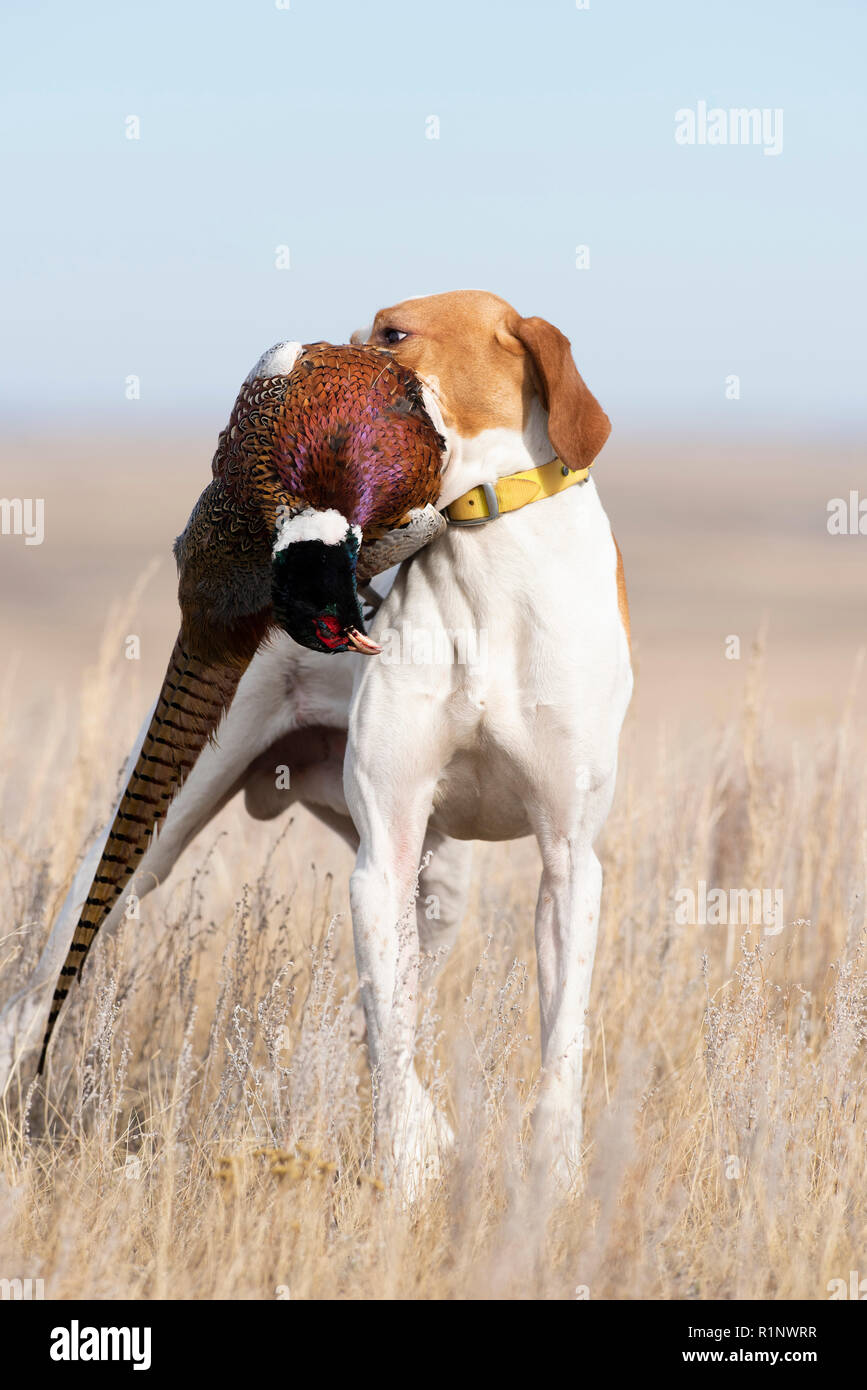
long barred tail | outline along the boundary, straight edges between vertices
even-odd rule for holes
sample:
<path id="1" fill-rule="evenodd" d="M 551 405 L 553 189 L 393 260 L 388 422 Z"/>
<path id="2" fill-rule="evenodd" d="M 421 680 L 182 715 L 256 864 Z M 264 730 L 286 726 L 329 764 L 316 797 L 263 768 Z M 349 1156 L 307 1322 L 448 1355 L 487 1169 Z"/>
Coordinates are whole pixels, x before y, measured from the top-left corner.
<path id="1" fill-rule="evenodd" d="M 180 636 L 174 647 L 158 701 L 140 753 L 118 809 L 55 990 L 37 1071 L 43 1072 L 48 1047 L 59 1013 L 74 980 L 80 973 L 91 944 L 148 847 L 155 827 L 165 816 L 171 802 L 233 698 L 245 666 L 211 665 L 189 655 Z"/>

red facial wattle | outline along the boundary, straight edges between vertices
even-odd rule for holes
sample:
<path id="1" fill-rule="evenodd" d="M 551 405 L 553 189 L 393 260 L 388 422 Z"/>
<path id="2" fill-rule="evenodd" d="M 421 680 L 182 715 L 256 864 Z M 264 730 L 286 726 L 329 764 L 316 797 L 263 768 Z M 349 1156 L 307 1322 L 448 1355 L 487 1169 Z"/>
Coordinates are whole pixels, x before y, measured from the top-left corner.
<path id="1" fill-rule="evenodd" d="M 350 645 L 344 630 L 336 616 L 331 614 L 323 614 L 313 618 L 313 627 L 316 637 L 328 650 L 339 651 L 348 649 Z"/>
<path id="2" fill-rule="evenodd" d="M 321 646 L 330 651 L 356 650 L 365 655 L 379 654 L 382 648 L 362 631 L 355 627 L 342 627 L 337 617 L 331 614 L 322 614 L 313 619 L 313 627 L 316 638 Z"/>

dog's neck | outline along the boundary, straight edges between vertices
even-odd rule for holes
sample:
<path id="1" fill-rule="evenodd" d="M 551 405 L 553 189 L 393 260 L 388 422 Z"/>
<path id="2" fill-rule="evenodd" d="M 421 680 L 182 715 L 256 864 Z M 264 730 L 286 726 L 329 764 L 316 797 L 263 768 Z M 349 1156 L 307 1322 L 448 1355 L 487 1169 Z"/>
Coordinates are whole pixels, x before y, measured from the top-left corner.
<path id="1" fill-rule="evenodd" d="M 592 571 L 601 553 L 601 569 L 607 564 L 611 546 L 610 531 L 591 476 L 584 484 L 507 514 L 502 520 L 476 527 L 448 526 L 441 536 L 418 551 L 411 562 L 413 570 L 428 576 L 426 582 L 444 596 L 454 592 L 446 577 L 459 578 L 458 589 L 472 596 L 472 609 L 477 616 L 508 609 L 508 592 L 523 607 L 536 596 L 538 573 L 525 567 L 528 552 L 544 557 L 546 580 L 538 596 L 538 613 L 547 613 L 550 607 L 545 592 L 568 592 L 575 581 L 576 568 Z M 503 428 L 489 429 L 465 438 L 446 425 L 437 402 L 425 384 L 425 403 L 432 420 L 446 442 L 441 494 L 436 504 L 441 509 L 473 488 L 550 462 L 556 453 L 548 437 L 548 415 L 538 400 L 533 402 L 524 431 Z M 396 567 L 370 582 L 380 601 L 390 594 L 398 572 Z M 388 622 L 394 625 L 401 613 L 400 603 L 389 612 Z M 567 527 L 562 524 L 567 516 L 573 518 Z"/>
<path id="2" fill-rule="evenodd" d="M 492 483 L 510 474 L 549 463 L 555 454 L 548 437 L 547 424 L 548 416 L 537 397 L 533 399 L 524 431 L 502 428 L 487 429 L 470 438 L 464 437 L 445 423 L 435 394 L 426 384 L 424 393 L 426 406 L 436 427 L 446 441 L 447 447 L 442 476 L 442 489 L 436 504 L 440 510 L 471 489 L 485 483 Z"/>

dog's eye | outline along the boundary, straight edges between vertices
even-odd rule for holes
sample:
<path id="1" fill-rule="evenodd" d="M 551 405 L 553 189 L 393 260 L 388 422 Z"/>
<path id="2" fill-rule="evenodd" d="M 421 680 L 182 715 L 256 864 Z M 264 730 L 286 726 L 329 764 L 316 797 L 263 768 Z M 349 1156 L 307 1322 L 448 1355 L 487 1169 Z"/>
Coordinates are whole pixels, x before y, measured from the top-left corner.
<path id="1" fill-rule="evenodd" d="M 409 335 L 405 332 L 394 328 L 388 328 L 383 331 L 383 337 L 386 343 L 393 345 L 397 344 Z"/>

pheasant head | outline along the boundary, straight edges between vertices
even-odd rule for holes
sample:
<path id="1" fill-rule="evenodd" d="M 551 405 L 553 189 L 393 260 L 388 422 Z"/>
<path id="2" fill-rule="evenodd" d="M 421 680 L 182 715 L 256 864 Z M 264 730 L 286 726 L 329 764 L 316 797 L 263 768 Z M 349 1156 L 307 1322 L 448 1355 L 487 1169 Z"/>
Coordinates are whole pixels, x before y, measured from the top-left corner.
<path id="1" fill-rule="evenodd" d="M 417 378 L 381 348 L 319 344 L 280 344 L 264 355 L 243 384 L 227 426 L 220 435 L 212 467 L 213 475 L 174 546 L 178 566 L 181 627 L 137 762 L 122 797 L 55 992 L 39 1069 L 61 1006 L 99 928 L 130 879 L 176 793 L 231 702 L 246 667 L 269 632 L 280 626 L 302 645 L 324 652 L 380 650 L 365 634 L 356 583 L 403 559 L 433 538 L 446 524 L 431 505 L 438 497 L 444 444 L 427 413 Z"/>

